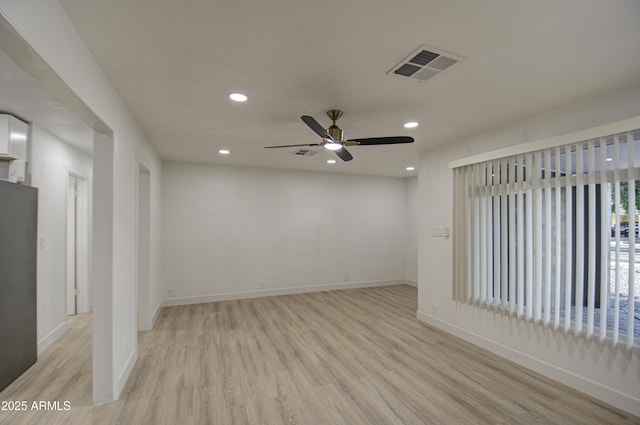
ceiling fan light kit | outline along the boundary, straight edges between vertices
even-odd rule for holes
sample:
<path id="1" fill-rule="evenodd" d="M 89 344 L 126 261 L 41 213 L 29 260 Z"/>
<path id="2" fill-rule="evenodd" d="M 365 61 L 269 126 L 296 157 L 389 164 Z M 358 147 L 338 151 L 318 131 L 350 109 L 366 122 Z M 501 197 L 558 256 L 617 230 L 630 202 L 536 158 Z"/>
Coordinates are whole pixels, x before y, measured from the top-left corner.
<path id="1" fill-rule="evenodd" d="M 321 143 L 309 144 L 283 145 L 264 147 L 267 148 L 279 148 L 315 146 L 319 146 L 331 151 L 335 152 L 340 159 L 346 162 L 354 159 L 345 146 L 402 144 L 403 143 L 413 143 L 414 139 L 408 136 L 382 137 L 344 140 L 344 132 L 335 123 L 343 114 L 342 110 L 332 109 L 327 111 L 327 116 L 332 120 L 332 124 L 327 130 L 312 117 L 304 115 L 301 118 L 309 128 L 322 138 Z"/>
<path id="2" fill-rule="evenodd" d="M 323 145 L 323 148 L 331 151 L 335 151 L 339 150 L 343 148 L 343 145 L 332 140 L 326 140 Z"/>

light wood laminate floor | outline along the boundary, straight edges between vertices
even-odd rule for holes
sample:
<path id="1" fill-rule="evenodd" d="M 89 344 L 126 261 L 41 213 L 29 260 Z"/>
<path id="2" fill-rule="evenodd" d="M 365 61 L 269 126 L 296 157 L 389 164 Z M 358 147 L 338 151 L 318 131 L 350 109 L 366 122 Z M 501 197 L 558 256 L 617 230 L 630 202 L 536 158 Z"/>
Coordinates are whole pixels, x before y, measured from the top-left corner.
<path id="1" fill-rule="evenodd" d="M 417 290 L 409 285 L 317 293 L 163 308 L 153 331 L 139 334 L 139 358 L 118 402 L 98 406 L 91 406 L 91 368 L 90 315 L 72 318 L 68 332 L 42 355 L 37 364 L 0 394 L 0 401 L 49 401 L 70 402 L 70 411 L 0 412 L 0 425 L 41 424 L 342 424 L 492 424 L 640 424 L 640 419 L 522 368 L 470 344 L 425 325 L 415 319 Z"/>

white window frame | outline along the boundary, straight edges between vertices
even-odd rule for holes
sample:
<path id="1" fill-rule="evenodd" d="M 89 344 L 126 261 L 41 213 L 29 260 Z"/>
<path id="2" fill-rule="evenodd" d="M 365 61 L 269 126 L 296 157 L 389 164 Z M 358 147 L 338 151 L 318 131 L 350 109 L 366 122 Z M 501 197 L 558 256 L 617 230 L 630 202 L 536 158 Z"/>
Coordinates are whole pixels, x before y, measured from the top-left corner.
<path id="1" fill-rule="evenodd" d="M 639 343 L 633 335 L 633 316 L 634 284 L 630 285 L 630 323 L 626 335 L 619 335 L 617 326 L 613 331 L 607 331 L 607 314 L 600 315 L 599 323 L 594 323 L 594 300 L 597 296 L 594 284 L 567 286 L 549 282 L 576 282 L 601 280 L 600 300 L 606 300 L 602 311 L 607 311 L 609 272 L 609 226 L 603 224 L 611 212 L 609 188 L 619 195 L 619 180 L 630 181 L 630 199 L 635 189 L 633 182 L 640 179 L 637 161 L 625 170 L 605 171 L 607 138 L 627 133 L 634 139 L 630 132 L 640 130 L 640 116 L 552 138 L 518 145 L 453 161 L 448 164 L 454 171 L 454 270 L 453 299 L 494 310 L 542 325 L 591 338 L 597 335 L 600 342 L 608 341 L 630 348 Z M 546 175 L 541 164 L 560 170 L 566 164 L 571 170 L 570 157 L 578 151 L 584 156 L 585 161 L 576 161 L 574 174 L 551 179 L 551 172 Z M 629 261 L 633 263 L 635 236 L 633 230 L 630 235 Z M 576 301 L 574 309 L 575 319 L 570 316 L 571 300 L 588 299 L 586 307 Z M 577 241 L 573 246 L 577 252 L 571 252 L 572 244 L 562 243 L 573 236 Z M 616 298 L 614 321 L 618 325 L 619 313 Z M 600 229 L 599 244 L 596 248 L 595 230 Z M 628 153 L 633 157 L 633 143 L 627 143 Z M 596 224 L 596 208 L 602 221 Z M 574 255 L 577 260 L 569 260 L 561 257 Z M 634 272 L 631 266 L 629 279 L 633 282 Z M 631 213 L 629 226 L 634 226 L 634 217 Z M 560 232 L 554 232 L 551 223 L 555 223 Z M 596 262 L 601 264 L 598 277 Z M 583 205 L 572 211 L 572 205 Z M 585 228 L 586 232 L 570 231 Z M 517 166 L 518 162 L 532 166 Z M 562 306 L 565 316 L 559 316 Z M 571 224 L 572 214 L 577 215 Z M 619 246 L 615 254 L 619 258 Z"/>

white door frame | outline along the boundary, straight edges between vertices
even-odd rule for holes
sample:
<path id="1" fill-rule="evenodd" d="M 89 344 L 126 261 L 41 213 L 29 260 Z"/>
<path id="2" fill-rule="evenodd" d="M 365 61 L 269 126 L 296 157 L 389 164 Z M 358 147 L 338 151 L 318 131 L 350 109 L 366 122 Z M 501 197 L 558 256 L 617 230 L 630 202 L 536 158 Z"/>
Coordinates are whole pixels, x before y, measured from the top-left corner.
<path id="1" fill-rule="evenodd" d="M 137 180 L 137 207 L 136 230 L 136 252 L 137 258 L 136 265 L 137 287 L 136 285 L 137 308 L 137 327 L 138 331 L 147 331 L 152 329 L 152 311 L 150 265 L 150 227 L 151 175 L 149 169 L 139 162 Z"/>
<path id="2" fill-rule="evenodd" d="M 70 174 L 68 178 L 67 189 L 66 222 L 66 315 L 77 315 L 77 259 L 76 255 L 77 251 L 77 213 L 77 193 L 76 189 L 77 179 Z"/>
<path id="3" fill-rule="evenodd" d="M 89 235 L 90 231 L 89 222 L 89 179 L 78 174 L 70 172 L 68 177 L 67 204 L 67 259 L 66 263 L 67 275 L 66 297 L 67 301 L 67 315 L 90 312 L 89 263 Z"/>

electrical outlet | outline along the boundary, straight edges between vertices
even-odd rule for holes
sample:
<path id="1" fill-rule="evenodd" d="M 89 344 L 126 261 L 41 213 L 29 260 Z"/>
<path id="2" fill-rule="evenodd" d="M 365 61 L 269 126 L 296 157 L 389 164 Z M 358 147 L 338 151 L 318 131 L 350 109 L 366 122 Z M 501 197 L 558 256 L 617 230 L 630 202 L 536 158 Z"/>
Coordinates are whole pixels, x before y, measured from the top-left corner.
<path id="1" fill-rule="evenodd" d="M 259 289 L 264 289 L 265 284 L 264 281 L 260 281 L 259 284 Z"/>
<path id="2" fill-rule="evenodd" d="M 173 288 L 169 288 L 168 291 L 168 295 L 169 297 L 173 297 L 175 296 L 174 294 L 174 290 Z"/>
<path id="3" fill-rule="evenodd" d="M 449 228 L 445 226 L 437 226 L 439 227 L 434 227 L 432 230 L 432 237 L 436 237 L 449 238 Z"/>
<path id="4" fill-rule="evenodd" d="M 349 282 L 349 275 L 345 275 L 345 282 Z"/>
<path id="5" fill-rule="evenodd" d="M 436 303 L 432 303 L 432 311 L 434 315 L 438 315 L 438 304 Z"/>

